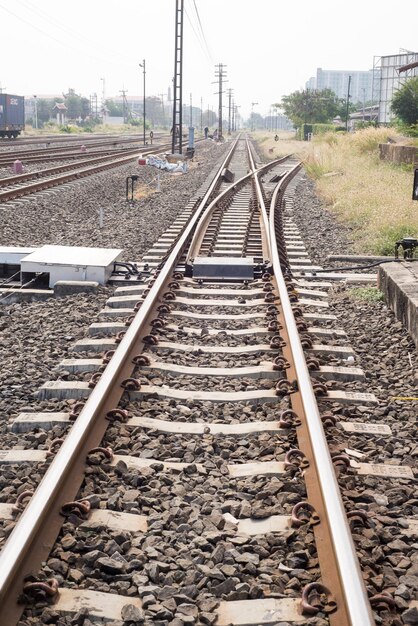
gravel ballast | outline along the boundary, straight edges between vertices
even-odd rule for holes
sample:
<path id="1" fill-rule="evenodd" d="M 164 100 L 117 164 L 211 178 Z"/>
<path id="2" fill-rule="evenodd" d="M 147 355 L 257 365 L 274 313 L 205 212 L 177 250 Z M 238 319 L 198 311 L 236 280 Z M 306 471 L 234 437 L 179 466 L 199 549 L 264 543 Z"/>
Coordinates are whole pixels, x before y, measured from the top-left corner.
<path id="1" fill-rule="evenodd" d="M 117 593 L 127 598 L 124 624 L 139 623 L 178 626 L 185 624 L 215 623 L 216 598 L 234 600 L 259 598 L 271 594 L 299 597 L 301 585 L 319 576 L 313 535 L 306 527 L 280 538 L 273 533 L 242 541 L 237 537 L 234 522 L 223 519 L 225 511 L 238 519 L 252 516 L 259 519 L 289 511 L 306 494 L 299 476 L 257 477 L 242 479 L 228 478 L 228 464 L 256 459 L 273 460 L 296 444 L 291 435 L 286 441 L 277 435 L 252 435 L 233 438 L 212 436 L 172 435 L 116 424 L 109 427 L 104 441 L 119 453 L 156 459 L 153 466 L 134 471 L 121 461 L 112 468 L 98 457 L 90 463 L 81 495 L 90 499 L 93 507 L 105 506 L 112 510 L 146 514 L 149 518 L 149 532 L 139 537 L 126 532 L 97 529 L 97 535 L 65 523 L 60 539 L 42 571 L 46 577 L 56 576 L 61 583 Z M 393 437 L 348 435 L 337 425 L 326 430 L 332 452 L 356 451 L 365 462 L 415 466 L 418 453 L 414 432 L 415 404 L 395 398 L 417 396 L 416 353 L 411 339 L 382 302 L 355 298 L 350 288 L 340 283 L 330 290 L 330 312 L 338 316 L 336 327 L 345 330 L 356 355 L 355 364 L 365 370 L 366 382 L 352 386 L 377 395 L 379 407 L 330 405 L 337 420 L 376 422 L 392 426 Z M 377 623 L 387 626 L 418 623 L 407 606 L 418 588 L 417 543 L 408 535 L 405 519 L 418 513 L 412 481 L 358 475 L 350 468 L 337 470 L 346 510 L 363 509 L 369 518 L 364 527 L 355 527 L 354 538 L 370 595 L 388 590 L 395 598 L 399 618 L 383 610 Z M 327 265 L 326 255 L 350 251 L 350 232 L 336 223 L 333 217 L 321 204 L 310 181 L 302 180 L 296 190 L 293 211 L 312 261 Z M 235 422 L 233 415 L 222 415 L 226 407 L 187 402 L 183 403 L 183 421 L 218 420 Z M 61 619 L 52 608 L 29 610 L 21 626 L 50 623 L 91 625 L 87 615 Z M 140 403 L 137 410 L 168 419 L 178 419 L 179 403 L 152 399 Z M 240 406 L 247 419 L 271 419 L 271 406 L 254 409 Z M 165 470 L 161 462 L 173 459 L 191 463 L 179 473 Z M 129 609 L 129 596 L 142 596 L 144 610 Z M 321 626 L 329 623 L 320 616 L 304 622 Z M 182 353 L 173 354 L 173 361 L 186 362 Z M 164 379 L 172 388 L 183 380 Z M 67 354 L 63 340 L 56 356 Z M 23 475 L 13 487 L 23 490 Z M 17 324 L 16 329 L 24 339 L 23 328 Z M 68 310 L 63 312 L 63 319 L 71 319 Z M 43 376 L 50 371 L 49 357 Z M 73 332 L 75 341 L 77 326 L 73 319 Z M 251 379 L 240 383 L 251 387 Z M 227 389 L 231 383 L 219 381 Z M 195 358 L 193 363 L 206 363 Z M 197 464 L 204 463 L 204 472 Z"/>
<path id="2" fill-rule="evenodd" d="M 5 203 L 1 206 L 2 225 L 0 235 L 0 246 L 41 246 L 46 244 L 114 248 L 124 249 L 123 260 L 137 261 L 168 227 L 193 195 L 205 181 L 208 175 L 227 148 L 225 144 L 216 144 L 210 140 L 197 145 L 194 159 L 189 162 L 188 174 L 174 175 L 149 166 L 139 166 L 133 157 L 132 164 L 109 170 L 61 187 L 53 188 L 39 195 L 28 195 L 16 201 Z M 126 178 L 132 175 L 140 176 L 134 187 L 141 197 L 132 204 L 126 202 Z M 99 229 L 99 208 L 104 209 L 104 227 Z M 160 176 L 161 192 L 156 192 L 158 172 Z"/>

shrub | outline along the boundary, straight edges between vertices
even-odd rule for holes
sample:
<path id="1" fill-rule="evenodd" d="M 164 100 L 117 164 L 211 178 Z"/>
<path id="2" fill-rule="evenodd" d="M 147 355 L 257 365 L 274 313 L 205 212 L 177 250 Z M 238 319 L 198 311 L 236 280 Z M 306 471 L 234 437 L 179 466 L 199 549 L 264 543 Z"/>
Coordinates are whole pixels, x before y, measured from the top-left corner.
<path id="1" fill-rule="evenodd" d="M 75 132 L 76 129 L 73 127 L 67 124 L 65 125 L 60 125 L 59 128 L 59 132 L 66 133 L 70 134 L 71 133 Z"/>
<path id="2" fill-rule="evenodd" d="M 374 246 L 376 254 L 387 255 L 394 255 L 396 242 L 401 240 L 405 237 L 417 237 L 417 232 L 411 232 L 412 227 L 410 225 L 401 223 L 394 225 L 386 225 L 380 228 L 377 234 L 376 240 Z"/>
<path id="3" fill-rule="evenodd" d="M 361 154 L 371 153 L 375 151 L 377 152 L 379 144 L 387 143 L 390 138 L 393 142 L 398 137 L 398 133 L 394 129 L 388 128 L 376 128 L 370 127 L 358 131 L 351 135 L 350 138 L 351 145 Z"/>
<path id="4" fill-rule="evenodd" d="M 350 289 L 349 290 L 349 296 L 356 300 L 362 300 L 368 302 L 378 302 L 384 300 L 384 296 L 382 292 L 376 287 L 355 287 Z"/>
<path id="5" fill-rule="evenodd" d="M 314 136 L 317 135 L 323 135 L 328 133 L 332 133 L 336 131 L 337 127 L 332 124 L 318 123 L 312 125 L 312 132 Z"/>

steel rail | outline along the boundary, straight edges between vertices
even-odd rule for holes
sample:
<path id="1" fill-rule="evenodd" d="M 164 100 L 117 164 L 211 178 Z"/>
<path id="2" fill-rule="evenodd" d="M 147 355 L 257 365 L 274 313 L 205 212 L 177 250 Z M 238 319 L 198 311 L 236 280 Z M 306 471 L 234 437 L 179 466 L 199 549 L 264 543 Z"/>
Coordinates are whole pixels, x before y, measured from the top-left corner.
<path id="1" fill-rule="evenodd" d="M 187 254 L 186 264 L 189 264 L 197 256 L 203 241 L 205 232 L 218 203 L 223 199 L 232 194 L 241 186 L 246 182 L 250 182 L 253 178 L 253 172 L 250 172 L 239 179 L 218 195 L 208 206 L 204 212 L 195 232 Z M 258 172 L 263 172 L 286 160 L 290 156 L 285 156 L 266 164 L 259 169 Z"/>
<path id="2" fill-rule="evenodd" d="M 116 157 L 113 155 L 103 156 L 95 158 L 84 159 L 76 163 L 63 164 L 52 168 L 49 168 L 30 173 L 18 175 L 11 177 L 0 179 L 0 188 L 8 186 L 9 184 L 22 182 L 33 179 L 36 181 L 30 184 L 19 187 L 14 187 L 0 192 L 0 203 L 33 192 L 51 187 L 98 172 L 131 162 L 134 155 L 139 154 L 138 149 L 127 149 L 122 156 Z M 149 154 L 154 152 L 156 148 L 162 150 L 168 147 L 168 143 L 159 146 L 149 147 L 141 151 L 141 154 Z M 46 177 L 52 173 L 66 172 L 70 173 L 50 178 Z M 79 166 L 86 163 L 86 167 Z"/>
<path id="3" fill-rule="evenodd" d="M 76 162 L 64 164 L 48 168 L 4 178 L 0 178 L 0 187 L 4 187 L 13 184 L 33 179 L 45 177 L 51 174 L 74 170 L 78 168 L 82 168 L 86 165 L 92 165 L 105 162 L 115 158 L 119 158 L 125 156 L 132 156 L 139 153 L 137 148 L 114 154 L 110 154 L 99 156 L 93 156 L 89 159 L 84 158 Z"/>
<path id="4" fill-rule="evenodd" d="M 258 173 L 263 171 L 267 168 L 264 166 L 257 171 L 250 143 L 247 138 L 247 149 L 251 167 L 252 172 L 251 173 L 254 178 L 254 182 L 256 189 L 256 194 L 257 194 L 260 207 L 261 219 L 261 227 L 266 239 L 266 249 L 271 250 L 270 236 L 268 224 L 268 218 L 266 209 L 261 189 L 260 183 L 258 177 Z"/>
<path id="5" fill-rule="evenodd" d="M 140 351 L 142 333 L 166 283 L 183 252 L 210 196 L 219 180 L 223 170 L 228 164 L 238 142 L 237 138 L 226 156 L 209 188 L 183 232 L 175 248 L 164 265 L 112 358 L 65 439 L 62 445 L 17 523 L 0 554 L 0 624 L 11 626 L 17 623 L 23 610 L 12 590 L 21 589 L 25 575 L 35 572 L 49 553 L 62 524 L 59 513 L 63 503 L 74 498 L 83 480 L 87 453 L 93 447 L 99 444 L 106 429 L 105 412 L 116 406 L 124 391 L 119 384 L 134 368 L 130 358 Z"/>
<path id="6" fill-rule="evenodd" d="M 79 152 L 81 150 L 69 152 L 56 152 L 51 150 L 38 154 L 32 154 L 28 156 L 24 155 L 15 155 L 11 158 L 4 158 L 0 152 L 0 167 L 5 168 L 13 165 L 14 161 L 21 158 L 23 156 L 24 165 L 38 163 L 55 160 L 74 160 L 84 158 L 117 155 L 127 154 L 131 151 L 139 152 L 139 146 L 135 147 L 123 147 L 117 148 L 111 147 L 94 151 Z M 156 145 L 155 148 L 159 149 L 160 145 Z"/>
<path id="7" fill-rule="evenodd" d="M 133 162 L 133 156 L 139 151 L 135 150 L 131 154 L 116 158 L 112 156 L 86 160 L 82 162 L 90 164 L 85 167 L 76 169 L 78 164 L 72 163 L 40 171 L 46 173 L 46 177 L 41 177 L 35 182 L 19 187 L 15 187 L 8 190 L 0 191 L 0 203 L 24 195 L 51 187 L 99 172 Z M 48 173 L 55 171 L 63 171 L 70 170 L 67 174 L 63 174 L 52 178 L 47 178 Z M 147 154 L 154 151 L 155 149 L 148 148 L 145 152 Z M 158 149 L 165 149 L 164 144 Z M 2 183 L 4 179 L 0 179 L 0 188 Z M 92 161 L 97 165 L 91 165 Z M 17 176 L 27 176 L 25 174 Z M 144 155 L 144 151 L 140 152 Z"/>
<path id="8" fill-rule="evenodd" d="M 280 297 L 280 305 L 284 317 L 298 383 L 298 387 L 305 417 L 308 434 L 314 459 L 315 470 L 321 493 L 332 543 L 337 570 L 334 575 L 338 575 L 350 626 L 374 626 L 375 624 L 354 545 L 325 435 L 305 358 L 288 293 L 281 268 L 277 246 L 275 227 L 276 207 L 278 196 L 301 167 L 300 163 L 295 168 L 285 175 L 275 188 L 271 201 L 268 227 L 270 232 L 271 252 L 271 259 Z M 344 622 L 337 621 L 338 626 Z"/>
<path id="9" fill-rule="evenodd" d="M 81 145 L 87 143 L 91 146 L 106 145 L 124 143 L 139 143 L 143 145 L 142 134 L 140 138 L 134 135 L 130 136 L 113 135 L 99 135 L 95 136 L 83 135 L 83 137 L 79 134 L 74 136 L 55 135 L 47 136 L 49 135 L 38 137 L 40 139 L 20 138 L 16 141 L 14 140 L 12 144 L 7 142 L 2 143 L 0 139 L 0 147 L 20 147 L 47 143 L 50 144 L 54 143 L 75 144 L 78 140 Z M 166 135 L 163 133 L 158 133 L 153 135 L 156 137 L 160 137 Z"/>

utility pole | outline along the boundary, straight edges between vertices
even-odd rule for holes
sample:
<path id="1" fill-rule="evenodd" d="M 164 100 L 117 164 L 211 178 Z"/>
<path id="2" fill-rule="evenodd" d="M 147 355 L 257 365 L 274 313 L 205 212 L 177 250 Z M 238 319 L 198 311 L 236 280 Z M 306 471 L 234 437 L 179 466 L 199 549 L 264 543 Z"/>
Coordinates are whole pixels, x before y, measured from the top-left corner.
<path id="1" fill-rule="evenodd" d="M 123 118 L 125 124 L 127 120 L 127 104 L 126 95 L 127 91 L 124 89 L 122 90 L 119 91 L 121 92 L 118 92 L 122 94 L 122 98 Z M 96 104 L 97 102 L 97 96 L 95 93 L 94 96 L 96 96 Z"/>
<path id="2" fill-rule="evenodd" d="M 252 102 L 251 105 L 251 130 L 254 131 L 254 118 L 253 109 L 255 105 L 258 105 L 258 102 Z"/>
<path id="3" fill-rule="evenodd" d="M 37 106 L 37 95 L 34 95 L 34 99 L 35 115 L 35 128 L 38 129 L 38 123 Z"/>
<path id="4" fill-rule="evenodd" d="M 348 131 L 348 126 L 349 108 L 350 91 L 351 79 L 351 75 L 349 75 L 348 80 L 347 100 L 346 107 L 346 131 Z"/>
<path id="5" fill-rule="evenodd" d="M 232 122 L 231 124 L 233 133 L 235 130 L 235 102 L 233 99 L 232 104 Z"/>
<path id="6" fill-rule="evenodd" d="M 238 128 L 238 123 L 239 125 L 238 118 L 238 109 L 241 108 L 241 105 L 236 105 L 236 104 L 234 105 L 235 111 L 235 126 L 234 130 L 237 130 Z"/>
<path id="7" fill-rule="evenodd" d="M 203 100 L 201 96 L 200 101 L 200 130 L 202 134 L 203 128 Z"/>
<path id="8" fill-rule="evenodd" d="M 215 76 L 218 80 L 218 85 L 219 91 L 217 92 L 219 96 L 218 107 L 218 140 L 221 140 L 223 136 L 222 129 L 222 103 L 223 83 L 226 76 L 226 72 L 224 69 L 226 66 L 220 63 L 214 67 L 218 69 L 215 69 Z"/>
<path id="9" fill-rule="evenodd" d="M 193 119 L 192 102 L 192 93 L 190 93 L 190 113 L 189 118 L 190 124 L 189 122 L 189 127 L 192 127 L 193 125 Z"/>
<path id="10" fill-rule="evenodd" d="M 231 102 L 233 89 L 229 88 L 228 91 L 228 134 L 231 134 L 231 112 L 232 114 L 231 106 Z"/>
<path id="11" fill-rule="evenodd" d="M 174 66 L 173 95 L 173 113 L 172 136 L 172 153 L 175 153 L 176 144 L 178 138 L 178 153 L 182 154 L 182 72 L 183 50 L 183 22 L 184 0 L 176 0 L 175 19 L 175 59 Z"/>
<path id="12" fill-rule="evenodd" d="M 143 68 L 143 143 L 145 147 L 146 141 L 146 87 L 146 62 L 143 58 L 143 62 L 138 65 Z"/>
<path id="13" fill-rule="evenodd" d="M 363 96 L 363 103 L 362 118 L 363 124 L 365 120 L 365 91 L 366 91 L 364 87 L 362 88 Z"/>
<path id="14" fill-rule="evenodd" d="M 164 100 L 164 96 L 168 94 L 160 93 L 162 94 L 157 94 L 160 96 L 161 100 L 162 109 L 163 121 L 163 125 L 165 128 L 165 115 Z"/>

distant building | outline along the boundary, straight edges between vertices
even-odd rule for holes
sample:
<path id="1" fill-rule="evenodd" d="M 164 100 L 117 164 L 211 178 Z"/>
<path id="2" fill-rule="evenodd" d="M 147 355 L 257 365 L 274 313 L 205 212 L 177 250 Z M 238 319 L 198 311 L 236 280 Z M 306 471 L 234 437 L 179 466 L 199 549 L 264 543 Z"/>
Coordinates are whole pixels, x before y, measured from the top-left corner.
<path id="1" fill-rule="evenodd" d="M 311 77 L 306 84 L 306 89 L 315 90 L 331 89 L 335 93 L 338 98 L 347 98 L 349 76 L 351 76 L 350 91 L 350 101 L 354 103 L 361 103 L 373 100 L 373 92 L 375 91 L 378 78 L 377 74 L 373 69 L 366 71 L 356 71 L 324 70 L 321 68 L 317 68 L 316 77 Z"/>
<path id="2" fill-rule="evenodd" d="M 56 113 L 56 120 L 58 125 L 65 125 L 66 123 L 66 118 L 67 110 L 68 110 L 65 104 L 63 103 L 55 103 L 55 105 L 52 110 L 55 115 Z"/>
<path id="3" fill-rule="evenodd" d="M 391 103 L 394 92 L 402 86 L 408 79 L 418 76 L 418 66 L 408 68 L 400 72 L 399 70 L 412 64 L 418 63 L 418 52 L 404 51 L 396 55 L 383 56 L 374 58 L 374 71 L 378 79 L 376 94 L 373 100 L 379 103 L 378 120 L 379 124 L 388 124 L 392 121 L 394 116 L 391 110 Z"/>

